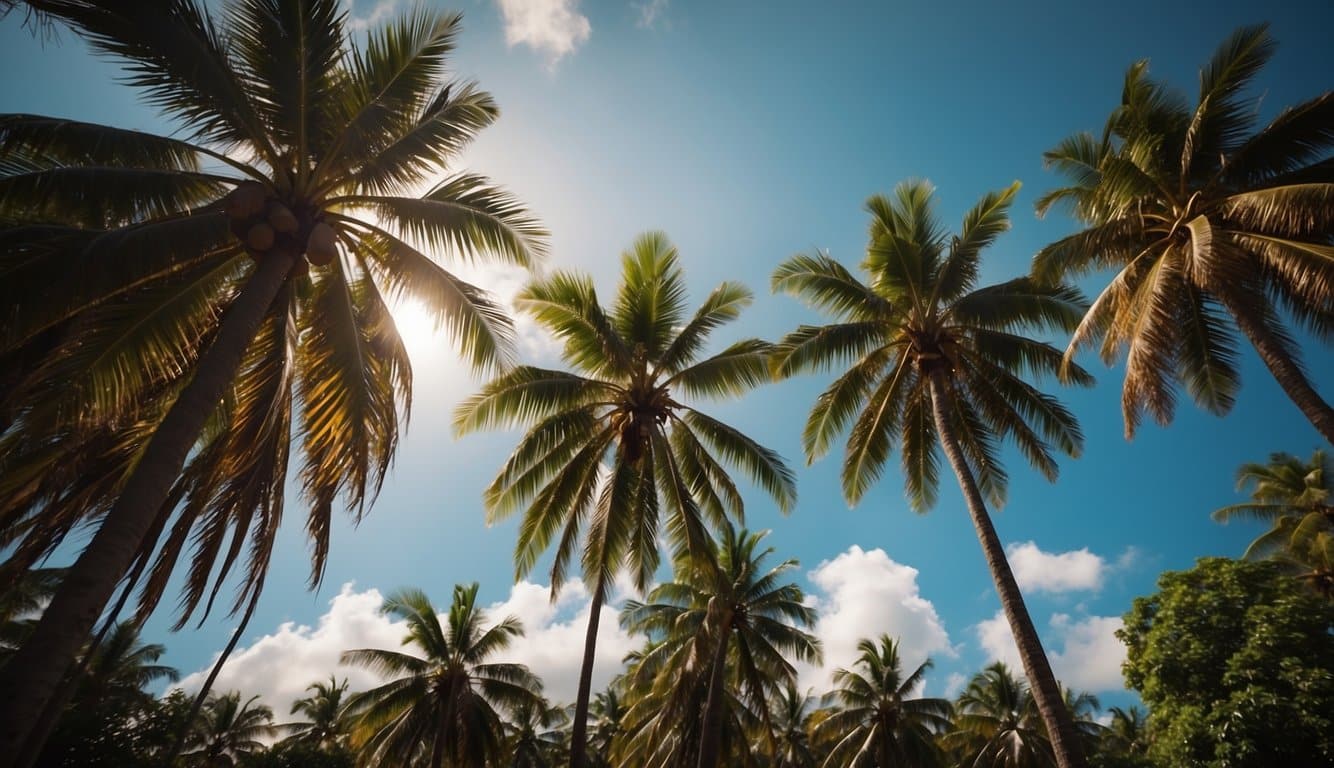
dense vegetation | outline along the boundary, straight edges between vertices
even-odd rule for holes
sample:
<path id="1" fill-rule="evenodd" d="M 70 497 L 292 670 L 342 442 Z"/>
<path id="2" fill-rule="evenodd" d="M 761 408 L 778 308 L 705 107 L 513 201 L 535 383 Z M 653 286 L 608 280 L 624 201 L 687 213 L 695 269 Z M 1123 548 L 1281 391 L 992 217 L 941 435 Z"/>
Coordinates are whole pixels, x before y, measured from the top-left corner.
<path id="1" fill-rule="evenodd" d="M 530 282 L 516 304 L 562 344 L 562 370 L 514 364 L 507 309 L 441 266 L 448 257 L 536 266 L 547 234 L 521 203 L 453 160 L 499 113 L 485 91 L 444 77 L 459 17 L 419 9 L 358 38 L 338 0 L 230 0 L 217 12 L 199 1 L 29 0 L 39 19 L 77 32 L 174 124 L 167 137 L 48 116 L 0 114 L 0 308 L 0 765 L 365 766 L 876 766 L 1314 766 L 1334 763 L 1334 521 L 1326 456 L 1277 455 L 1238 474 L 1252 500 L 1214 513 L 1219 520 L 1254 517 L 1272 525 L 1239 561 L 1204 560 L 1192 571 L 1169 574 L 1125 616 L 1126 680 L 1149 709 L 1111 710 L 1055 679 L 989 515 L 1007 492 L 999 450 L 1008 443 L 1051 481 L 1057 453 L 1077 458 L 1084 440 L 1074 415 L 1042 386 L 1091 383 L 1073 354 L 1094 343 L 1109 363 L 1125 354 L 1124 421 L 1131 434 L 1144 414 L 1169 423 L 1180 387 L 1204 409 L 1225 414 L 1239 395 L 1237 334 L 1246 340 L 1318 433 L 1334 441 L 1334 413 L 1307 373 L 1292 328 L 1323 344 L 1334 335 L 1334 93 L 1313 97 L 1260 128 L 1244 93 L 1275 49 L 1265 26 L 1238 29 L 1205 65 L 1194 106 L 1135 64 L 1100 135 L 1076 134 L 1046 156 L 1072 184 L 1042 196 L 1039 212 L 1063 205 L 1086 228 L 1041 250 L 1030 274 L 979 287 L 982 252 L 1007 230 L 1014 187 L 984 195 L 953 234 L 935 218 L 931 186 L 909 181 L 865 204 L 872 223 L 857 272 L 825 253 L 796 256 L 777 267 L 771 285 L 831 317 L 831 324 L 800 326 L 776 342 L 748 338 L 711 352 L 708 338 L 754 300 L 748 288 L 727 281 L 692 306 L 679 253 L 663 233 L 643 234 L 623 255 L 616 297 L 604 306 L 589 275 L 558 270 Z M 408 627 L 401 648 L 346 648 L 342 662 L 374 671 L 382 683 L 353 692 L 333 669 L 292 707 L 290 723 L 248 691 L 146 692 L 177 676 L 138 635 L 177 570 L 185 574 L 177 625 L 210 611 L 229 577 L 242 586 L 229 609 L 242 618 L 213 675 L 239 639 L 264 585 L 290 480 L 308 508 L 312 585 L 322 579 L 334 506 L 365 514 L 385 478 L 411 396 L 411 364 L 388 309 L 402 295 L 424 303 L 473 367 L 494 377 L 454 412 L 457 433 L 518 426 L 527 430 L 483 496 L 490 518 L 521 514 L 515 573 L 526 576 L 550 548 L 553 592 L 576 567 L 594 596 L 578 695 L 570 706 L 544 698 L 542 680 L 505 653 L 524 628 L 514 618 L 486 616 L 475 584 L 457 586 L 443 614 L 421 590 L 395 592 L 382 609 Z M 777 453 L 708 413 L 701 401 L 736 398 L 780 377 L 836 372 L 811 409 L 801 439 L 811 462 L 846 436 L 842 473 L 845 499 L 858 502 L 897 452 L 913 509 L 934 505 L 943 455 L 959 485 L 1023 663 L 1022 676 L 999 663 L 977 673 L 954 700 L 921 696 L 931 660 L 903 658 L 894 636 L 867 637 L 827 691 L 801 692 L 797 665 L 821 659 L 813 609 L 761 533 L 744 530 L 741 476 L 787 511 L 796 500 L 796 477 Z M 605 692 L 590 689 L 599 610 L 622 573 L 640 590 L 620 619 L 644 643 Z M 81 528 L 91 541 L 66 570 L 37 567 Z M 1091 304 L 1064 279 L 1110 272 L 1113 278 Z M 1065 353 L 1045 339 L 1071 334 Z"/>

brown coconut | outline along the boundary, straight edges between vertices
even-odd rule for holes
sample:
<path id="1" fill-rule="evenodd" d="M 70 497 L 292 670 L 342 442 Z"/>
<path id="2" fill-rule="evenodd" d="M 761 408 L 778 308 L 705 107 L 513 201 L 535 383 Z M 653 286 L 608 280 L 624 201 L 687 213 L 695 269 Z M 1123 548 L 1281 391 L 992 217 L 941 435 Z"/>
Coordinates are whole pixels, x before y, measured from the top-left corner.
<path id="1" fill-rule="evenodd" d="M 257 251 L 267 251 L 273 246 L 275 239 L 275 233 L 273 228 L 265 222 L 260 222 L 253 225 L 248 231 L 246 237 L 246 243 L 248 247 Z"/>
<path id="2" fill-rule="evenodd" d="M 247 219 L 263 212 L 268 193 L 266 188 L 257 181 L 245 181 L 240 184 L 227 195 L 225 204 L 227 215 L 236 220 Z"/>
<path id="3" fill-rule="evenodd" d="M 317 266 L 324 266 L 332 262 L 337 255 L 335 232 L 331 226 L 325 222 L 317 222 L 312 229 L 308 241 L 306 255 L 312 265 Z"/>
<path id="4" fill-rule="evenodd" d="M 299 227 L 298 220 L 291 210 L 281 203 L 275 201 L 270 204 L 267 219 L 270 226 L 277 232 L 287 234 L 295 233 Z"/>

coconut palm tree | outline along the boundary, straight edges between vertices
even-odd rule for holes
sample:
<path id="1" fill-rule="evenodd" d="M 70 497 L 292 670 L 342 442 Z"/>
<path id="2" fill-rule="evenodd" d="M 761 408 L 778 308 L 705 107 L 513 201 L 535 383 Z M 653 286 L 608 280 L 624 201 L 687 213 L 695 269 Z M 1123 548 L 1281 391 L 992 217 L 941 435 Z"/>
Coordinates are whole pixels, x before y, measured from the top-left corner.
<path id="1" fill-rule="evenodd" d="M 1245 552 L 1245 558 L 1270 558 L 1284 563 L 1288 570 L 1326 596 L 1334 597 L 1334 501 L 1331 495 L 1334 472 L 1324 451 L 1317 449 L 1308 462 L 1284 452 L 1271 454 L 1267 464 L 1251 463 L 1243 465 L 1237 472 L 1237 490 L 1250 489 L 1251 501 L 1220 508 L 1213 513 L 1214 520 L 1225 523 L 1235 518 L 1253 519 L 1269 523 L 1272 527 L 1256 539 Z"/>
<path id="2" fill-rule="evenodd" d="M 619 690 L 621 678 L 617 678 L 606 690 L 595 695 L 590 704 L 589 713 L 592 720 L 589 732 L 587 761 L 591 768 L 611 768 L 610 757 L 614 743 L 619 737 L 625 710 Z"/>
<path id="3" fill-rule="evenodd" d="M 187 765 L 203 768 L 232 768 L 244 756 L 263 751 L 266 741 L 278 732 L 272 722 L 272 712 L 269 707 L 257 703 L 259 696 L 253 696 L 243 703 L 239 692 L 233 691 L 221 696 L 211 696 L 193 727 L 189 743 L 190 749 L 181 756 Z"/>
<path id="4" fill-rule="evenodd" d="M 700 718 L 697 766 L 711 768 L 718 764 L 724 726 L 729 668 L 738 686 L 733 689 L 751 712 L 767 712 L 767 702 L 797 677 L 790 659 L 818 663 L 821 654 L 818 639 L 801 628 L 813 624 L 815 615 L 798 586 L 784 581 L 799 564 L 790 559 L 769 567 L 772 547 L 760 548 L 768 531 L 754 533 L 725 524 L 720 527 L 716 556 L 707 559 L 685 558 L 678 561 L 675 580 L 658 585 L 648 594 L 648 602 L 627 601 L 621 620 L 627 629 L 667 641 L 656 653 L 683 655 L 685 667 L 704 672 L 690 685 L 682 685 L 681 664 L 666 665 L 661 673 L 672 694 L 659 710 L 672 715 L 658 719 L 658 730 L 683 728 L 673 717 Z M 698 693 L 700 682 L 705 693 L 702 710 L 688 706 Z"/>
<path id="5" fill-rule="evenodd" d="M 939 446 L 954 470 L 1042 714 L 1053 731 L 1062 768 L 1082 765 L 1071 720 L 983 499 L 1003 504 L 1007 479 L 997 453 L 1001 439 L 1013 440 L 1028 461 L 1051 480 L 1058 474 L 1052 448 L 1076 457 L 1083 441 L 1075 417 L 1054 398 L 1038 390 L 1025 377 L 1055 374 L 1061 367 L 1062 353 L 1026 334 L 1074 328 L 1086 305 L 1076 289 L 1039 283 L 1027 277 L 976 289 L 980 252 L 1009 227 L 1006 211 L 1019 185 L 986 195 L 965 216 L 960 235 L 949 237 L 932 214 L 932 186 L 919 180 L 900 183 L 892 197 L 874 196 L 866 203 L 872 218 L 863 282 L 826 254 L 799 255 L 780 265 L 773 277 L 773 291 L 789 293 L 838 318 L 831 326 L 801 326 L 778 343 L 773 364 L 778 376 L 851 364 L 818 399 L 808 418 L 802 438 L 808 461 L 822 456 L 851 422 L 842 469 L 843 495 L 854 505 L 878 479 L 893 448 L 899 446 L 910 505 L 923 512 L 936 502 Z M 1088 385 L 1092 378 L 1071 363 L 1062 371 L 1065 382 Z"/>
<path id="6" fill-rule="evenodd" d="M 601 609 L 615 575 L 625 567 L 641 592 L 648 586 L 659 563 L 659 533 L 676 547 L 704 558 L 712 552 L 705 521 L 718 525 L 742 514 L 742 499 L 725 465 L 738 469 L 767 491 L 784 511 L 796 499 L 793 475 L 779 456 L 732 427 L 683 402 L 687 398 L 735 397 L 767 381 L 770 344 L 756 339 L 741 340 L 711 356 L 702 358 L 710 332 L 735 318 L 752 300 L 749 290 L 729 281 L 718 286 L 692 315 L 687 312 L 685 280 L 676 249 L 661 232 L 639 236 L 622 258 L 622 281 L 612 307 L 603 309 L 589 276 L 560 271 L 525 288 L 515 303 L 564 343 L 562 358 L 573 372 L 522 366 L 493 380 L 457 410 L 454 425 L 459 435 L 486 428 L 528 427 L 528 431 L 484 494 L 490 522 L 524 511 L 515 556 L 517 577 L 526 576 L 555 538 L 557 544 L 550 575 L 553 593 L 564 584 L 581 539 L 584 543 L 580 566 L 593 597 L 573 721 L 571 766 L 584 766 L 592 666 Z"/>
<path id="7" fill-rule="evenodd" d="M 304 715 L 305 721 L 289 723 L 279 726 L 288 736 L 284 739 L 284 743 L 310 744 L 322 749 L 346 745 L 349 726 L 346 715 L 348 683 L 346 679 L 339 681 L 331 674 L 327 683 L 321 681 L 310 684 L 306 689 L 312 694 L 293 702 L 290 713 Z"/>
<path id="8" fill-rule="evenodd" d="M 520 704 L 505 722 L 507 765 L 511 768 L 548 768 L 559 763 L 563 757 L 564 727 L 569 720 L 563 708 L 552 705 L 544 699 Z"/>
<path id="9" fill-rule="evenodd" d="M 353 744 L 367 764 L 423 765 L 429 768 L 479 768 L 502 755 L 502 719 L 497 709 L 512 711 L 540 704 L 542 683 L 524 665 L 488 661 L 524 632 L 519 621 L 510 616 L 489 627 L 487 614 L 476 605 L 477 584 L 455 586 L 446 624 L 442 626 L 433 605 L 422 591 L 408 588 L 388 597 L 381 610 L 385 615 L 408 623 L 403 645 L 412 646 L 421 656 L 383 649 L 360 649 L 343 652 L 341 662 L 366 667 L 390 681 L 351 698 L 346 711 L 353 720 Z"/>
<path id="10" fill-rule="evenodd" d="M 217 16 L 196 0 L 149 3 L 35 0 L 29 4 L 74 29 L 97 51 L 127 64 L 126 79 L 179 126 L 172 138 L 39 115 L 0 115 L 0 218 L 22 225 L 7 229 L 0 304 L 6 307 L 4 350 L 12 351 L 65 322 L 74 324 L 22 384 L 7 388 L 10 432 L 35 443 L 33 453 L 5 459 L 54 463 L 90 449 L 85 439 L 109 431 L 125 471 L 65 516 L 101 522 L 17 662 L 0 671 L 0 755 L 14 754 L 118 583 L 137 560 L 161 549 L 147 586 L 159 593 L 187 541 L 196 543 L 184 614 L 217 593 L 207 589 L 210 574 L 226 573 L 248 547 L 250 560 L 235 608 L 259 594 L 281 511 L 293 432 L 306 459 L 299 478 L 309 505 L 313 581 L 318 582 L 327 553 L 330 510 L 339 501 L 361 514 L 372 500 L 395 451 L 399 413 L 410 397 L 410 365 L 387 308 L 387 296 L 408 295 L 429 306 L 472 364 L 484 369 L 506 361 L 511 328 L 499 305 L 440 266 L 426 251 L 528 265 L 542 253 L 542 230 L 515 200 L 478 175 L 447 174 L 457 153 L 498 114 L 490 96 L 469 83 L 440 83 L 459 17 L 419 9 L 355 45 L 338 0 L 234 0 Z M 59 541 L 41 524 L 20 546 L 19 570 Z M 26 511 L 44 515 L 44 499 L 28 498 Z M 167 525 L 179 501 L 183 513 Z"/>
<path id="11" fill-rule="evenodd" d="M 820 763 L 811 737 L 812 727 L 815 722 L 819 699 L 808 692 L 802 693 L 797 689 L 795 681 L 789 680 L 777 696 L 769 700 L 769 721 L 772 726 L 773 740 L 777 747 L 769 765 L 773 768 L 816 768 Z"/>
<path id="12" fill-rule="evenodd" d="M 946 736 L 945 744 L 963 760 L 963 764 L 980 768 L 1045 768 L 1056 764 L 1056 758 L 1029 687 L 1011 672 L 1003 662 L 995 662 L 971 680 L 957 702 L 953 731 Z"/>
<path id="13" fill-rule="evenodd" d="M 1286 110 L 1265 127 L 1255 131 L 1258 101 L 1244 91 L 1276 50 L 1266 25 L 1240 28 L 1222 43 L 1202 72 L 1196 106 L 1148 76 L 1147 60 L 1136 63 L 1126 73 L 1121 104 L 1108 120 L 1100 138 L 1085 132 L 1066 139 L 1045 155 L 1046 163 L 1073 183 L 1044 195 L 1037 203 L 1039 215 L 1063 204 L 1087 229 L 1044 247 L 1034 259 L 1034 274 L 1048 280 L 1110 269 L 1117 271 L 1072 337 L 1067 355 L 1094 343 L 1109 363 L 1127 351 L 1122 402 L 1127 435 L 1131 437 L 1145 412 L 1163 425 L 1171 421 L 1179 383 L 1197 404 L 1216 415 L 1229 411 L 1240 384 L 1234 323 L 1289 397 L 1324 438 L 1334 443 L 1334 411 L 1315 389 L 1305 371 L 1287 322 L 1295 322 L 1326 342 L 1334 330 L 1334 150 L 1334 92 L 1328 92 Z"/>
<path id="14" fill-rule="evenodd" d="M 141 644 L 139 628 L 131 622 L 119 622 L 113 626 L 97 647 L 93 650 L 75 699 L 96 702 L 109 697 L 127 699 L 145 706 L 153 697 L 143 689 L 157 682 L 176 682 L 180 676 L 175 668 L 156 663 L 167 650 L 162 644 Z"/>
<path id="15" fill-rule="evenodd" d="M 932 663 L 929 658 L 905 676 L 897 642 L 885 633 L 876 641 L 864 639 L 858 644 L 859 656 L 851 669 L 839 669 L 834 673 L 833 711 L 815 727 L 815 738 L 833 746 L 823 764 L 828 767 L 867 768 L 874 766 L 912 765 L 926 767 L 941 764 L 935 737 L 948 729 L 952 712 L 951 704 L 944 699 L 913 697 L 914 690 L 920 687 Z"/>

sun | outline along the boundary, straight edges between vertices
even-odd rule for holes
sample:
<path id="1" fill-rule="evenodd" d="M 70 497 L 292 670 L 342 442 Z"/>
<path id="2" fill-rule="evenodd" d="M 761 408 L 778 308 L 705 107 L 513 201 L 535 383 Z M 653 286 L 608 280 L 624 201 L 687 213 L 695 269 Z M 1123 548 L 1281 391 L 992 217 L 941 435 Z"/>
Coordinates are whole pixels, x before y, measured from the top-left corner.
<path id="1" fill-rule="evenodd" d="M 415 362 L 436 357 L 445 344 L 443 329 L 438 329 L 430 312 L 419 302 L 413 299 L 403 298 L 391 303 L 390 310 L 396 328 L 410 357 Z"/>

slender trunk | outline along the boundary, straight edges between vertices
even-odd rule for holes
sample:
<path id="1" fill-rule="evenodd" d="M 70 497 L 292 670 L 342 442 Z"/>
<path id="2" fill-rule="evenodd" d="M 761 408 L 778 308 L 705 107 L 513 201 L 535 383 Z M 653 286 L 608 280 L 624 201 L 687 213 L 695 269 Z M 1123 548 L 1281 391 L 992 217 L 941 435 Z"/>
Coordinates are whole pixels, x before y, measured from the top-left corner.
<path id="1" fill-rule="evenodd" d="M 192 727 L 214 683 L 226 661 L 234 649 L 252 617 L 257 604 L 262 586 L 262 582 L 256 586 L 241 620 L 221 654 L 214 664 L 208 676 L 194 698 L 190 711 L 179 729 L 167 758 L 163 761 L 166 766 L 174 765 L 183 748 Z"/>
<path id="2" fill-rule="evenodd" d="M 1243 302 L 1231 301 L 1226 292 L 1217 292 L 1219 296 L 1241 330 L 1257 351 L 1261 359 L 1292 402 L 1299 408 L 1313 426 L 1329 443 L 1334 444 L 1334 410 L 1316 391 L 1300 367 L 1259 315 Z"/>
<path id="3" fill-rule="evenodd" d="M 275 251 L 264 259 L 233 302 L 221 324 L 216 339 L 198 361 L 195 372 L 154 433 L 119 498 L 73 566 L 26 643 L 0 671 L 0 768 L 11 768 L 46 704 L 50 701 L 119 582 L 133 562 L 205 422 L 227 390 L 251 340 L 294 263 L 293 257 Z"/>
<path id="4" fill-rule="evenodd" d="M 935 424 L 942 448 L 956 474 L 1015 641 L 1034 697 L 1047 729 L 1059 768 L 1085 768 L 1086 764 L 1071 715 L 1066 706 L 1001 544 L 974 479 L 956 439 L 946 411 L 947 394 L 942 371 L 930 373 L 930 390 Z"/>
<path id="5" fill-rule="evenodd" d="M 591 692 L 591 681 L 601 608 L 603 604 L 606 586 L 600 577 L 593 592 L 585 644 L 584 657 L 582 662 L 573 723 L 570 756 L 570 768 L 586 768 L 587 763 L 586 752 L 588 712 Z"/>
<path id="6" fill-rule="evenodd" d="M 697 768 L 716 768 L 719 758 L 722 726 L 721 715 L 727 649 L 731 628 L 730 610 L 724 609 L 719 611 L 718 632 L 718 642 L 712 662 L 708 694 L 702 720 L 701 739 Z"/>

